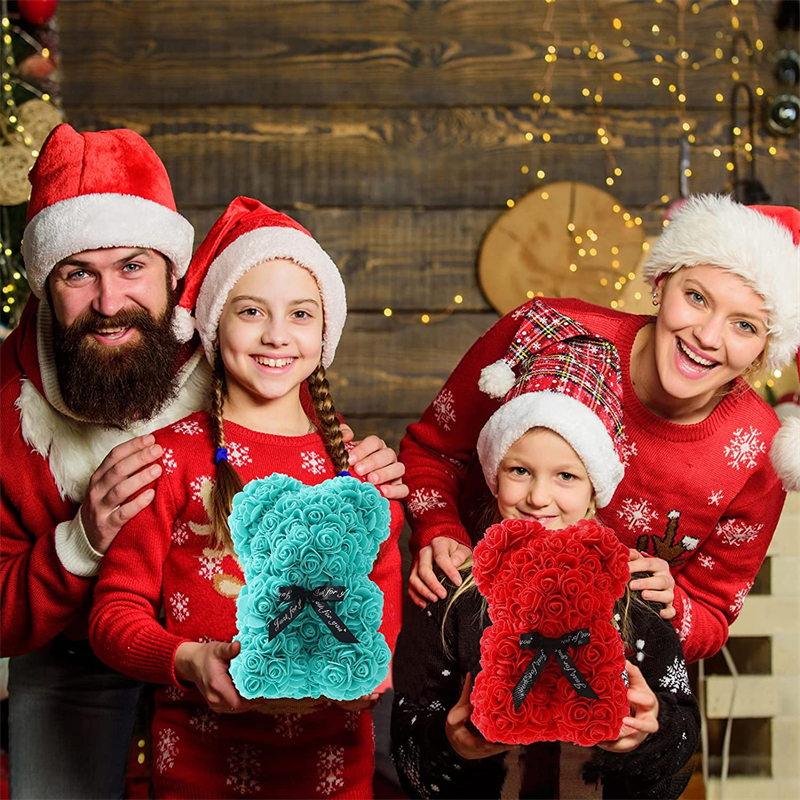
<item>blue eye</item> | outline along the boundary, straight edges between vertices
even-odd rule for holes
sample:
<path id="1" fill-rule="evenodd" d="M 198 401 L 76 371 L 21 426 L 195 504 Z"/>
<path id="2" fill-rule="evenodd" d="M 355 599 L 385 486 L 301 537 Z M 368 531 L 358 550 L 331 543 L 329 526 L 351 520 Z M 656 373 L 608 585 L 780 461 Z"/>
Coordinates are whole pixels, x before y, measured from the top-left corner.
<path id="1" fill-rule="evenodd" d="M 143 265 L 135 262 L 131 262 L 124 265 L 122 270 L 129 273 L 137 272 L 143 269 Z"/>
<path id="2" fill-rule="evenodd" d="M 81 280 L 89 274 L 84 270 L 76 270 L 68 275 L 68 280 Z"/>
<path id="3" fill-rule="evenodd" d="M 751 323 L 744 321 L 739 321 L 735 324 L 742 332 L 751 333 L 757 333 L 756 329 Z"/>
<path id="4" fill-rule="evenodd" d="M 704 299 L 703 295 L 698 292 L 693 290 L 690 290 L 686 292 L 687 297 L 693 302 L 697 304 L 701 304 L 704 303 Z"/>

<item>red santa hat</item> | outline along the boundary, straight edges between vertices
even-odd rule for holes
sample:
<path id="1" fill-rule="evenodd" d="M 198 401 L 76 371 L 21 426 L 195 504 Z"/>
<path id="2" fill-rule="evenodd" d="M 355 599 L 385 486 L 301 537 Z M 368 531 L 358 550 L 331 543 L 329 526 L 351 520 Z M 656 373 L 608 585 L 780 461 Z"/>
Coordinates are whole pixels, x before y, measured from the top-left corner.
<path id="1" fill-rule="evenodd" d="M 774 409 L 781 423 L 781 428 L 773 439 L 770 451 L 771 461 L 784 486 L 787 491 L 800 491 L 800 390 L 782 396 L 777 402 Z"/>
<path id="2" fill-rule="evenodd" d="M 289 217 L 251 198 L 237 196 L 214 224 L 194 255 L 184 286 L 184 290 L 175 314 L 173 327 L 180 341 L 189 341 L 196 327 L 210 364 L 214 362 L 218 323 L 224 306 L 232 287 L 252 267 L 270 259 L 289 259 L 308 270 L 316 280 L 323 303 L 324 333 L 322 364 L 327 368 L 332 362 L 346 320 L 346 299 L 344 283 L 336 265 L 306 229 Z"/>
<path id="3" fill-rule="evenodd" d="M 29 176 L 32 187 L 22 248 L 28 281 L 34 294 L 42 299 L 48 276 L 57 262 L 82 251 L 118 247 L 145 247 L 162 253 L 170 262 L 177 278 L 183 278 L 191 258 L 194 236 L 193 226 L 177 212 L 170 182 L 164 165 L 149 144 L 137 132 L 121 129 L 80 134 L 67 124 L 60 124 L 50 133 Z"/>
<path id="4" fill-rule="evenodd" d="M 726 268 L 743 279 L 764 299 L 764 307 L 768 314 L 769 333 L 766 367 L 769 371 L 785 366 L 796 354 L 800 343 L 800 212 L 794 207 L 765 206 L 744 206 L 725 196 L 699 195 L 691 198 L 676 211 L 668 226 L 653 246 L 642 274 L 654 287 L 659 277 L 685 267 L 708 265 Z"/>
<path id="5" fill-rule="evenodd" d="M 539 301 L 534 301 L 525 315 L 504 359 L 483 369 L 479 383 L 481 391 L 497 398 L 504 397 L 503 403 L 485 424 L 479 436 L 477 450 L 487 485 L 496 495 L 498 466 L 510 447 L 530 428 L 544 427 L 562 436 L 581 458 L 595 491 L 597 507 L 603 507 L 609 503 L 624 473 L 620 449 L 622 430 L 622 390 L 619 356 L 613 344 L 591 333 L 581 325 Z M 506 379 L 510 373 L 513 379 L 510 387 Z"/>

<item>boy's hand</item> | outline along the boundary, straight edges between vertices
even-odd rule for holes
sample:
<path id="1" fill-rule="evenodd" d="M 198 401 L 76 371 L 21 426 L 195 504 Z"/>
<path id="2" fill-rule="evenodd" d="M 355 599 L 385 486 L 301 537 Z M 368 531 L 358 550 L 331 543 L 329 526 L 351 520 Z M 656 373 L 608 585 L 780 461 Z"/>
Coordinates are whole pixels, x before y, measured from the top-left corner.
<path id="1" fill-rule="evenodd" d="M 665 619 L 671 619 L 677 614 L 673 604 L 675 582 L 670 570 L 668 562 L 660 558 L 647 556 L 632 548 L 629 552 L 629 567 L 631 573 L 642 572 L 651 573 L 651 577 L 631 581 L 630 586 L 631 590 L 642 590 L 642 595 L 645 600 L 661 603 L 665 606 L 660 612 L 660 616 Z"/>
<path id="2" fill-rule="evenodd" d="M 433 570 L 434 561 L 455 586 L 461 586 L 462 579 L 458 569 L 472 553 L 471 549 L 449 537 L 435 537 L 429 545 L 421 549 L 417 560 L 413 565 L 409 579 L 409 596 L 417 606 L 424 607 L 429 602 L 434 602 L 447 596 L 447 591 L 437 578 Z"/>
<path id="3" fill-rule="evenodd" d="M 626 665 L 629 678 L 628 698 L 632 711 L 632 716 L 623 718 L 623 724 L 618 737 L 615 741 L 599 743 L 599 747 L 610 752 L 623 753 L 629 753 L 638 747 L 649 735 L 657 732 L 659 728 L 658 723 L 659 704 L 656 696 L 646 682 L 639 668 L 627 660 Z"/>

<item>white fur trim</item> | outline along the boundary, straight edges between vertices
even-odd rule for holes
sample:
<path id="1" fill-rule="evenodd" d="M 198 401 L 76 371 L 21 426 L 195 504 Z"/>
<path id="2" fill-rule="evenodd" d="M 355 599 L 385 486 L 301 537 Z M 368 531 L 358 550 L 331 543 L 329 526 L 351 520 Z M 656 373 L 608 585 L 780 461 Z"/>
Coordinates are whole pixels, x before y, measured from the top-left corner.
<path id="1" fill-rule="evenodd" d="M 500 407 L 485 424 L 479 436 L 477 450 L 486 481 L 493 493 L 497 493 L 497 472 L 501 461 L 509 449 L 524 433 L 535 427 L 544 427 L 557 433 L 569 443 L 581 459 L 595 490 L 597 507 L 604 507 L 609 503 L 624 473 L 624 468 L 616 453 L 609 433 L 596 414 L 580 401 L 567 395 L 548 391 L 526 393 L 510 400 Z"/>
<path id="2" fill-rule="evenodd" d="M 782 481 L 786 491 L 800 491 L 800 417 L 791 416 L 786 418 L 781 427 L 774 437 L 771 445 L 770 454 L 771 461 L 778 476 Z"/>
<path id="3" fill-rule="evenodd" d="M 194 232 L 192 225 L 178 213 L 158 203 L 133 195 L 98 193 L 69 198 L 42 209 L 28 224 L 24 231 L 22 250 L 28 280 L 34 294 L 41 299 L 48 276 L 56 263 L 71 255 L 90 250 L 117 247 L 145 247 L 159 251 L 172 262 L 175 276 L 180 279 L 184 276 L 192 255 Z"/>
<path id="4" fill-rule="evenodd" d="M 781 422 L 782 423 L 793 417 L 800 418 L 800 403 L 784 401 L 777 404 L 773 409 Z"/>
<path id="5" fill-rule="evenodd" d="M 62 413 L 43 397 L 29 380 L 23 379 L 16 405 L 20 412 L 21 433 L 26 443 L 37 453 L 48 460 L 49 467 L 61 497 L 77 503 L 82 502 L 91 476 L 109 452 L 117 445 L 175 422 L 193 412 L 208 406 L 210 391 L 210 370 L 203 356 L 203 351 L 199 347 L 179 373 L 180 391 L 176 400 L 153 419 L 136 425 L 124 431 L 91 424 Z"/>
<path id="6" fill-rule="evenodd" d="M 800 248 L 794 245 L 791 233 L 776 221 L 727 197 L 700 195 L 692 198 L 681 207 L 653 247 L 642 273 L 652 286 L 660 275 L 673 272 L 683 267 L 710 265 L 725 268 L 742 278 L 765 300 L 764 307 L 769 316 L 769 336 L 767 372 L 782 367 L 790 361 L 800 344 Z"/>
<path id="7" fill-rule="evenodd" d="M 239 237 L 212 262 L 203 281 L 195 309 L 196 324 L 209 362 L 213 363 L 218 324 L 224 305 L 233 286 L 249 269 L 267 260 L 283 258 L 292 260 L 310 271 L 317 281 L 323 303 L 325 329 L 321 363 L 327 368 L 332 363 L 347 314 L 345 288 L 338 269 L 328 255 L 312 237 L 296 229 L 275 226 L 255 229 Z"/>
<path id="8" fill-rule="evenodd" d="M 501 360 L 489 365 L 482 370 L 480 376 L 478 384 L 480 391 L 494 398 L 499 399 L 504 397 L 511 389 L 514 385 L 516 378 L 512 369 L 505 361 Z"/>
<path id="9" fill-rule="evenodd" d="M 55 530 L 55 548 L 59 559 L 66 570 L 72 574 L 81 577 L 94 577 L 99 573 L 101 561 L 103 556 L 91 546 L 83 526 L 79 509 L 74 519 L 68 522 L 60 523 Z"/>
<path id="10" fill-rule="evenodd" d="M 175 307 L 173 313 L 172 326 L 173 332 L 179 342 L 188 342 L 194 334 L 195 330 L 195 320 L 192 316 L 189 310 L 179 305 Z"/>

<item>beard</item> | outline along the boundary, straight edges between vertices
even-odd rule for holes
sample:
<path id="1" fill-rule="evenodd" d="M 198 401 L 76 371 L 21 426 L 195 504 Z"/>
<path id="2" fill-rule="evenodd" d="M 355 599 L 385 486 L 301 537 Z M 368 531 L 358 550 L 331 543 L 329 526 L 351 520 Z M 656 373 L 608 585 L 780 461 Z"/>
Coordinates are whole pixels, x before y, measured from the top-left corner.
<path id="1" fill-rule="evenodd" d="M 152 419 L 177 395 L 177 356 L 181 347 L 172 330 L 172 312 L 178 294 L 170 291 L 167 308 L 159 318 L 155 318 L 144 308 L 123 309 L 111 318 L 91 311 L 79 317 L 66 329 L 53 317 L 53 345 L 57 375 L 63 400 L 74 414 L 89 422 L 122 429 L 134 422 Z M 138 342 L 116 346 L 106 346 L 95 341 L 91 334 L 98 329 L 124 328 L 135 327 L 140 335 Z"/>

